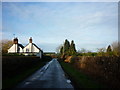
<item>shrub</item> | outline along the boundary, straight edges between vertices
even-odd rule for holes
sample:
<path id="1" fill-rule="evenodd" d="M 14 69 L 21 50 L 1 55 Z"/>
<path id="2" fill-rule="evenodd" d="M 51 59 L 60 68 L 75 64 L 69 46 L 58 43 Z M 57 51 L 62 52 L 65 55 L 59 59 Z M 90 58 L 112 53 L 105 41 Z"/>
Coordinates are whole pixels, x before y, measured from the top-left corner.
<path id="1" fill-rule="evenodd" d="M 118 86 L 120 82 L 120 75 L 119 77 L 120 73 L 120 66 L 119 68 L 120 64 L 120 57 L 110 56 L 93 56 L 95 57 L 91 56 L 81 56 L 79 57 L 75 57 L 71 58 L 72 64 L 73 65 L 79 69 L 84 71 L 89 74 L 95 77 L 96 78 L 100 77 L 99 78 L 99 79 L 102 78 L 103 80 L 104 81 L 110 84 L 108 85 L 111 85 L 111 87 L 118 87 Z M 109 83 L 110 82 L 112 83 Z"/>

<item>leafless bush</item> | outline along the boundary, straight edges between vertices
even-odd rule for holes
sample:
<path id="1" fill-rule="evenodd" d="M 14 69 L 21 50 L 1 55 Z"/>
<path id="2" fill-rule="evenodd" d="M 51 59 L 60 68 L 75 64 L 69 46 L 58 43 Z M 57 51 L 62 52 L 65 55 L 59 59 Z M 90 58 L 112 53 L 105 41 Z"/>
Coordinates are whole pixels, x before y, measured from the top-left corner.
<path id="1" fill-rule="evenodd" d="M 118 87 L 120 82 L 120 57 L 116 56 L 93 56 L 95 57 L 91 56 L 82 56 L 78 57 L 74 57 L 70 59 L 75 62 L 72 64 L 79 69 L 87 73 L 88 74 L 89 74 L 95 78 L 99 79 L 99 80 L 104 82 L 111 86 L 112 87 Z"/>
<path id="2" fill-rule="evenodd" d="M 3 53 L 7 53 L 7 50 L 12 46 L 13 42 L 10 40 L 6 40 L 8 39 L 4 40 L 1 40 L 0 42 L 1 46 L 0 49 L 2 52 Z"/>
<path id="3" fill-rule="evenodd" d="M 114 55 L 119 56 L 120 56 L 120 42 L 115 41 L 115 42 L 112 43 L 112 47 L 113 49 Z"/>

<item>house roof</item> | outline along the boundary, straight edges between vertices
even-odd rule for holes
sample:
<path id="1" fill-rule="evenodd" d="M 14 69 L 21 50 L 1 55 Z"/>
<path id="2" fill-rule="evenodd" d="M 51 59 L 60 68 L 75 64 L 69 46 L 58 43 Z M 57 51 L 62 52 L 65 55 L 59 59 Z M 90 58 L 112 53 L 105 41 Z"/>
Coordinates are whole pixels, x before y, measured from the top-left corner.
<path id="1" fill-rule="evenodd" d="M 32 43 L 34 46 L 40 50 L 41 50 L 36 44 Z"/>
<path id="2" fill-rule="evenodd" d="M 22 44 L 18 44 L 18 46 L 20 46 L 23 50 L 24 46 Z"/>

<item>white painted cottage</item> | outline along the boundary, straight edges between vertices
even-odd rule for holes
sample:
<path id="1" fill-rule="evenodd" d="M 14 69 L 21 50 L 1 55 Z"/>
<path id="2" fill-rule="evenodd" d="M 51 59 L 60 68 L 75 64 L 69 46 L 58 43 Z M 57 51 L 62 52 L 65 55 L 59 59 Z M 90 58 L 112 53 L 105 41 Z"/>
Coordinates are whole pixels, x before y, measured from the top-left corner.
<path id="1" fill-rule="evenodd" d="M 13 45 L 8 49 L 8 53 L 23 53 L 23 50 L 24 46 L 23 45 L 18 43 L 18 39 L 16 38 L 14 38 L 13 43 Z"/>
<path id="2" fill-rule="evenodd" d="M 16 38 L 14 38 L 13 42 L 13 46 L 10 47 L 10 49 L 8 49 L 8 53 L 23 53 L 25 55 L 35 55 L 40 57 L 41 59 L 43 52 L 38 46 L 37 48 L 37 44 L 36 46 L 32 41 L 32 38 L 29 39 L 29 43 L 24 47 L 23 45 L 18 43 L 18 39 Z"/>
<path id="3" fill-rule="evenodd" d="M 37 45 L 32 42 L 32 37 L 31 39 L 30 37 L 29 42 L 23 49 L 24 54 L 27 55 L 34 54 L 34 55 L 42 57 L 42 50 L 38 47 L 37 46 Z"/>

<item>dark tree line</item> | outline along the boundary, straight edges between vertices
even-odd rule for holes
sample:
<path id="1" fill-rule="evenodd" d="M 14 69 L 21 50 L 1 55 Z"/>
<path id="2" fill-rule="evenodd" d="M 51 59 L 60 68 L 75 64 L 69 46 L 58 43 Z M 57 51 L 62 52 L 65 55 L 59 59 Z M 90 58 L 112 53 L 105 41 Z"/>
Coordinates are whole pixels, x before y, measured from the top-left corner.
<path id="1" fill-rule="evenodd" d="M 71 43 L 66 39 L 63 45 L 60 49 L 60 54 L 65 55 L 75 55 L 76 54 L 76 50 L 75 45 L 73 40 L 72 39 Z"/>
<path id="2" fill-rule="evenodd" d="M 58 49 L 60 54 L 64 56 L 64 55 L 68 55 L 69 57 L 69 55 L 84 56 L 119 56 L 120 54 L 120 43 L 115 42 L 111 45 L 107 45 L 109 46 L 106 48 L 99 48 L 97 52 L 92 52 L 83 48 L 80 52 L 78 51 L 77 53 L 75 46 L 75 44 L 73 40 L 70 42 L 66 39 L 62 46 L 58 47 L 60 48 Z"/>

